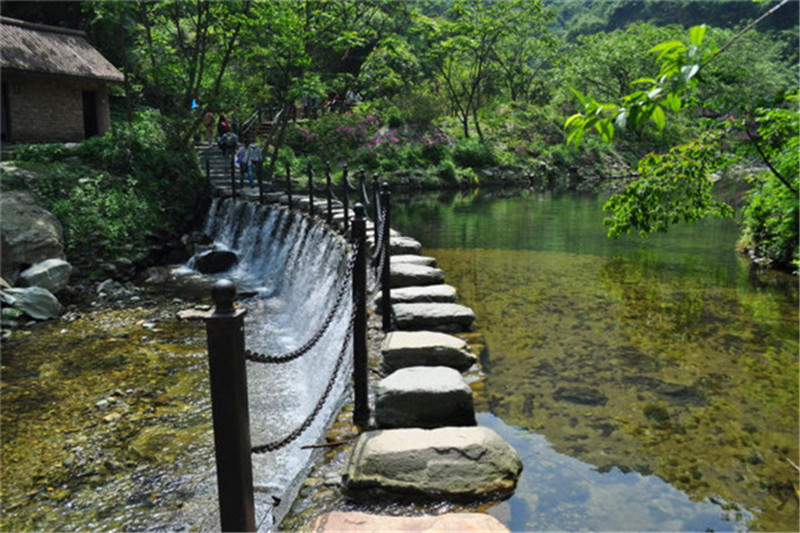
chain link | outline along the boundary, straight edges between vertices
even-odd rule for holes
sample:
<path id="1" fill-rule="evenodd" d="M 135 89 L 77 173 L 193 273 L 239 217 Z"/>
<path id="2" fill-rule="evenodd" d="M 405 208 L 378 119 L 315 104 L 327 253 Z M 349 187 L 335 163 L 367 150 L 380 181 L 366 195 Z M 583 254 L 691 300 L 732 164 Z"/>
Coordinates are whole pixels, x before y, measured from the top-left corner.
<path id="1" fill-rule="evenodd" d="M 382 256 L 381 252 L 382 252 L 385 230 L 384 226 L 384 222 L 386 218 L 386 208 L 384 207 L 378 221 L 373 222 L 378 225 L 379 229 L 377 242 L 375 243 L 374 252 L 371 257 L 371 261 L 374 267 L 378 257 Z"/>
<path id="2" fill-rule="evenodd" d="M 331 393 L 340 369 L 344 361 L 347 350 L 351 340 L 355 322 L 355 310 L 352 310 L 350 319 L 345 338 L 330 379 L 323 394 L 317 403 L 314 409 L 301 425 L 291 433 L 282 439 L 254 447 L 250 450 L 256 454 L 275 451 L 284 447 L 294 441 L 304 432 L 309 428 L 321 411 Z"/>
<path id="3" fill-rule="evenodd" d="M 352 272 L 354 268 L 357 254 L 357 244 L 355 244 L 349 259 L 346 273 L 342 276 L 341 285 L 336 296 L 334 304 L 320 327 L 314 335 L 301 347 L 291 352 L 277 356 L 273 356 L 259 353 L 246 348 L 244 353 L 247 360 L 260 363 L 281 364 L 288 363 L 297 359 L 308 353 L 317 344 L 329 327 L 335 317 L 340 306 L 344 299 L 348 286 L 348 281 L 351 277 Z"/>

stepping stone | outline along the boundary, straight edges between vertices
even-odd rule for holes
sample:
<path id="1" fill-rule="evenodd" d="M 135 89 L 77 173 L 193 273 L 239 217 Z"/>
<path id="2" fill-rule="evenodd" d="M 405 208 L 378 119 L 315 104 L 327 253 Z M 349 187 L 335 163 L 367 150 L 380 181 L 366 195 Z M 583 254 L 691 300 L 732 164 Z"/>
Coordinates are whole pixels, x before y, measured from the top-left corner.
<path id="1" fill-rule="evenodd" d="M 394 429 L 365 432 L 360 435 L 349 458 L 343 478 L 344 489 L 351 498 L 358 500 L 382 500 L 391 499 L 405 501 L 434 500 L 443 499 L 452 500 L 499 499 L 507 496 L 515 489 L 522 466 L 517 452 L 503 439 L 489 428 L 475 426 L 471 427 L 450 427 L 434 429 Z"/>
<path id="2" fill-rule="evenodd" d="M 399 303 L 442 302 L 455 302 L 456 298 L 456 289 L 449 285 L 442 284 L 438 285 L 418 286 L 398 288 L 390 290 L 390 300 L 392 304 Z M 376 306 L 381 306 L 382 302 L 382 293 L 379 292 L 375 300 Z"/>
<path id="3" fill-rule="evenodd" d="M 420 286 L 435 285 L 443 283 L 444 279 L 444 273 L 441 269 L 420 265 L 408 263 L 400 263 L 396 264 L 390 264 L 390 283 L 392 288 L 396 288 L 414 286 Z"/>
<path id="4" fill-rule="evenodd" d="M 390 257 L 390 264 L 399 263 L 407 263 L 423 265 L 423 266 L 436 267 L 437 263 L 437 259 L 433 257 L 418 255 L 409 254 L 405 255 L 395 255 Z"/>
<path id="5" fill-rule="evenodd" d="M 414 239 L 404 236 L 398 236 L 396 237 L 391 237 L 389 248 L 390 256 L 399 255 L 404 255 L 408 254 L 417 255 L 420 253 L 422 247 L 420 243 Z"/>
<path id="6" fill-rule="evenodd" d="M 378 515 L 356 512 L 331 512 L 317 517 L 312 526 L 312 533 L 365 533 L 388 532 L 428 533 L 463 532 L 508 533 L 509 529 L 491 515 L 478 513 L 448 513 L 437 516 L 417 516 L 413 517 Z"/>
<path id="7" fill-rule="evenodd" d="M 451 303 L 400 303 L 392 306 L 395 317 L 395 326 L 401 330 L 430 330 L 448 332 L 458 332 L 469 331 L 471 326 L 475 319 L 475 315 L 471 309 L 462 305 Z"/>
<path id="8" fill-rule="evenodd" d="M 396 331 L 387 334 L 381 349 L 384 369 L 389 372 L 402 368 L 417 366 L 446 366 L 461 371 L 466 371 L 477 361 L 477 357 L 473 354 L 464 340 L 442 333 L 427 331 L 406 332 L 402 331 Z"/>
<path id="9" fill-rule="evenodd" d="M 476 425 L 472 390 L 457 370 L 443 366 L 422 366 L 402 369 L 381 380 L 376 386 L 375 419 L 378 428 L 393 428 L 410 427 L 431 428 L 447 426 L 472 426 Z"/>

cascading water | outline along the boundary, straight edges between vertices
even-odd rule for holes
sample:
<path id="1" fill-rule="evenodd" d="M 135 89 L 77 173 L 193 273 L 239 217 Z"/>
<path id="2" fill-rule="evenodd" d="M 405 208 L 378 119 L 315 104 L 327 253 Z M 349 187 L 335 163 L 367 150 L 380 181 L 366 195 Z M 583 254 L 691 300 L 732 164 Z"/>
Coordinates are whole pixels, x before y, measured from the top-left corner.
<path id="1" fill-rule="evenodd" d="M 299 214 L 249 203 L 215 199 L 208 214 L 205 233 L 213 239 L 215 247 L 234 251 L 240 259 L 233 269 L 220 275 L 234 281 L 240 294 L 252 295 L 242 302 L 248 312 L 245 319 L 246 348 L 255 352 L 271 355 L 280 355 L 302 346 L 319 328 L 331 309 L 342 282 L 347 284 L 342 303 L 330 326 L 318 342 L 306 355 L 286 364 L 268 364 L 248 362 L 247 370 L 251 439 L 254 446 L 281 439 L 301 425 L 323 394 L 343 343 L 352 306 L 346 244 L 342 238 Z M 351 349 L 348 345 L 346 358 L 330 397 L 317 418 L 297 440 L 277 451 L 252 455 L 257 519 L 260 530 L 268 530 L 288 509 L 297 486 L 312 458 L 312 450 L 300 448 L 318 440 L 339 405 L 351 367 Z M 284 504 L 274 506 L 277 497 Z"/>

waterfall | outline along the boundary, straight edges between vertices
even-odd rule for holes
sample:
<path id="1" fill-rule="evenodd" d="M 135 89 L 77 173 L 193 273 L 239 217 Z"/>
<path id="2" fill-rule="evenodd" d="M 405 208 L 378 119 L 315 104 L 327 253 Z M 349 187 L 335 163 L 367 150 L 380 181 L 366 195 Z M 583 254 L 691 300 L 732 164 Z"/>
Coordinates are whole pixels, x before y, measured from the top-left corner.
<path id="1" fill-rule="evenodd" d="M 347 246 L 342 237 L 294 212 L 247 202 L 214 199 L 203 231 L 214 240 L 215 247 L 231 250 L 239 255 L 239 262 L 233 269 L 218 276 L 233 280 L 239 292 L 254 295 L 240 302 L 248 309 L 245 321 L 246 347 L 261 354 L 279 355 L 300 347 L 315 333 L 331 309 L 347 269 Z M 247 363 L 247 371 L 252 446 L 281 439 L 299 427 L 311 412 L 324 391 L 343 343 L 352 306 L 350 280 L 336 317 L 318 344 L 300 359 L 284 364 Z M 277 522 L 286 512 L 312 460 L 312 450 L 302 450 L 301 446 L 317 442 L 338 408 L 351 372 L 352 349 L 349 345 L 346 359 L 330 397 L 314 423 L 296 440 L 281 450 L 252 456 L 258 530 L 269 530 L 273 519 Z M 282 500 L 282 505 L 272 509 L 273 496 Z"/>

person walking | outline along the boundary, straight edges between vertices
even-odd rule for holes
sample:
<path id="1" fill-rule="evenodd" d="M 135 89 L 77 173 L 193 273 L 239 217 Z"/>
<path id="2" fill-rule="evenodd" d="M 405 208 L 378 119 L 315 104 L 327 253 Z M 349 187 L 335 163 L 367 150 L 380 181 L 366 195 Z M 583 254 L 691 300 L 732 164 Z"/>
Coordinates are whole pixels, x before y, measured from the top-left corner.
<path id="1" fill-rule="evenodd" d="M 239 169 L 240 177 L 240 187 L 244 187 L 244 181 L 246 176 L 248 176 L 248 150 L 247 143 L 245 140 L 239 147 L 236 154 L 235 162 Z M 249 184 L 252 185 L 252 182 Z"/>
<path id="2" fill-rule="evenodd" d="M 203 124 L 205 128 L 206 132 L 206 140 L 209 145 L 213 144 L 214 140 L 214 117 L 213 113 L 209 110 L 205 114 L 203 118 Z"/>
<path id="3" fill-rule="evenodd" d="M 262 151 L 255 138 L 250 144 L 248 148 L 248 178 L 251 188 L 254 184 L 254 177 L 261 181 L 261 176 L 263 161 L 263 156 Z"/>

